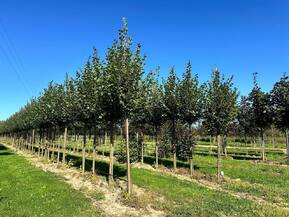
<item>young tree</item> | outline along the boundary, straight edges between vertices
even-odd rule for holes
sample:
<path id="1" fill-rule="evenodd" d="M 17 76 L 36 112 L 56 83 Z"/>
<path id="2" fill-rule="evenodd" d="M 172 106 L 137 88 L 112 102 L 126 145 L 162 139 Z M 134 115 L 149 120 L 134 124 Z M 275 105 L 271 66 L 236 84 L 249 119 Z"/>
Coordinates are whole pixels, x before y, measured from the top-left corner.
<path id="1" fill-rule="evenodd" d="M 154 136 L 155 140 L 155 156 L 156 160 L 155 161 L 155 167 L 158 168 L 158 154 L 159 156 L 158 150 L 158 146 L 159 146 L 158 142 L 158 138 L 160 131 L 160 129 L 164 121 L 164 114 L 165 110 L 164 97 L 163 89 L 159 84 L 158 80 L 156 79 L 157 80 L 153 80 L 152 84 L 149 89 L 148 101 L 148 105 L 147 122 L 151 124 L 153 127 Z"/>
<path id="2" fill-rule="evenodd" d="M 58 103 L 57 101 L 58 109 L 58 126 L 62 129 L 64 129 L 63 134 L 63 139 L 62 154 L 63 152 L 62 162 L 65 163 L 66 157 L 66 149 L 68 130 L 68 125 L 73 123 L 75 119 L 77 111 L 76 96 L 76 92 L 75 81 L 67 74 L 63 85 L 59 86 Z M 57 163 L 60 159 L 60 146 L 58 145 Z"/>
<path id="3" fill-rule="evenodd" d="M 238 107 L 238 114 L 237 118 L 238 122 L 238 128 L 239 132 L 243 134 L 245 138 L 245 141 L 247 141 L 247 136 L 250 136 L 251 138 L 256 136 L 258 133 L 256 130 L 255 121 L 254 123 L 254 118 L 250 101 L 249 101 L 248 97 L 242 96 L 241 99 L 240 103 Z"/>
<path id="4" fill-rule="evenodd" d="M 98 143 L 99 130 L 103 127 L 103 105 L 101 104 L 101 100 L 103 92 L 103 66 L 97 53 L 97 50 L 94 48 L 92 60 L 92 69 L 94 76 L 93 94 L 95 98 L 94 111 L 91 118 L 94 123 L 94 130 L 93 151 L 93 161 L 92 170 L 93 174 L 95 174 L 95 170 L 96 152 L 96 146 Z"/>
<path id="5" fill-rule="evenodd" d="M 102 115 L 100 107 L 101 105 L 99 101 L 100 95 L 99 89 L 103 87 L 100 83 L 101 80 L 100 75 L 100 63 L 96 53 L 94 53 L 93 63 L 91 63 L 90 57 L 82 73 L 77 73 L 77 80 L 76 78 L 77 90 L 78 108 L 79 114 L 78 119 L 84 124 L 83 133 L 82 161 L 82 172 L 85 173 L 85 163 L 86 149 L 87 139 L 86 137 L 88 128 L 94 126 L 94 128 L 96 124 L 102 117 Z"/>
<path id="6" fill-rule="evenodd" d="M 189 159 L 190 159 L 190 172 L 192 176 L 193 170 L 193 158 L 194 142 L 192 136 L 192 125 L 200 120 L 202 114 L 203 100 L 204 96 L 203 91 L 203 87 L 198 85 L 199 83 L 197 75 L 193 76 L 191 74 L 191 66 L 190 61 L 187 65 L 186 71 L 183 76 L 178 87 L 178 100 L 179 106 L 180 118 L 184 123 L 188 125 L 190 133 L 189 136 L 189 141 L 185 144 L 189 146 L 188 148 L 191 152 Z"/>
<path id="7" fill-rule="evenodd" d="M 257 73 L 253 73 L 253 78 L 254 86 L 252 90 L 249 94 L 248 98 L 251 105 L 252 112 L 253 116 L 254 124 L 257 128 L 259 132 L 260 138 L 260 145 L 262 149 L 262 159 L 264 162 L 265 158 L 265 150 L 264 137 L 264 133 L 266 129 L 270 128 L 270 127 L 272 123 L 272 114 L 270 104 L 270 95 L 262 91 L 257 82 Z"/>
<path id="8" fill-rule="evenodd" d="M 219 70 L 215 69 L 212 74 L 212 79 L 207 82 L 205 100 L 204 123 L 213 135 L 217 137 L 218 144 L 218 148 L 217 173 L 218 180 L 220 180 L 221 170 L 221 135 L 225 135 L 227 133 L 228 127 L 231 122 L 235 121 L 237 114 L 237 100 L 238 94 L 236 88 L 233 87 L 232 77 L 225 79 L 224 75 L 221 76 Z"/>
<path id="9" fill-rule="evenodd" d="M 174 68 L 172 67 L 170 71 L 169 76 L 167 80 L 164 85 L 164 96 L 165 112 L 166 118 L 170 123 L 170 137 L 171 141 L 170 141 L 172 149 L 173 155 L 173 164 L 175 170 L 176 168 L 176 148 L 177 142 L 176 129 L 176 125 L 179 118 L 179 109 L 177 92 L 178 86 L 178 80 L 177 80 Z"/>
<path id="10" fill-rule="evenodd" d="M 129 125 L 129 120 L 132 116 L 133 111 L 136 105 L 136 101 L 138 96 L 138 92 L 141 91 L 141 81 L 144 70 L 144 63 L 145 57 L 141 55 L 141 46 L 139 43 L 134 52 L 132 48 L 132 39 L 128 35 L 128 30 L 126 20 L 125 18 L 124 21 L 123 28 L 119 32 L 118 40 L 115 41 L 112 47 L 108 50 L 107 57 L 107 68 L 105 78 L 106 82 L 111 82 L 105 89 L 106 93 L 109 97 L 107 104 L 108 106 L 108 118 L 110 119 L 111 129 L 114 127 L 115 120 L 119 118 L 125 122 L 126 147 L 127 157 L 127 183 L 128 195 L 131 195 L 131 188 L 130 165 L 129 142 Z M 113 166 L 112 161 L 113 157 L 111 153 L 110 174 L 111 175 Z M 111 114 L 114 109 L 115 114 Z M 111 150 L 113 150 L 113 145 L 111 145 Z M 110 136 L 114 136 L 112 132 Z"/>
<path id="11" fill-rule="evenodd" d="M 135 105 L 132 112 L 131 118 L 131 122 L 134 127 L 136 131 L 136 142 L 137 146 L 136 148 L 136 152 L 137 154 L 139 149 L 140 151 L 140 158 L 142 165 L 144 162 L 144 132 L 145 126 L 146 124 L 150 124 L 148 117 L 149 113 L 149 102 L 150 92 L 152 88 L 154 82 L 154 78 L 155 72 L 150 72 L 145 78 L 141 80 L 139 85 L 140 85 L 135 101 Z"/>
<path id="12" fill-rule="evenodd" d="M 285 133 L 286 138 L 287 158 L 289 164 L 289 77 L 285 74 L 284 74 L 279 81 L 275 83 L 273 88 L 271 92 L 272 106 L 273 104 L 274 114 L 274 123 L 276 127 Z"/>
<path id="13" fill-rule="evenodd" d="M 39 123 L 40 131 L 40 145 L 38 150 L 38 154 L 39 156 L 45 154 L 46 157 L 48 157 L 48 147 L 47 140 L 49 139 L 49 135 L 53 126 L 57 125 L 58 115 L 58 109 L 59 85 L 52 82 L 50 82 L 48 86 L 43 92 L 39 99 L 39 106 L 38 108 L 40 124 Z M 40 154 L 40 150 L 41 148 L 41 152 Z"/>

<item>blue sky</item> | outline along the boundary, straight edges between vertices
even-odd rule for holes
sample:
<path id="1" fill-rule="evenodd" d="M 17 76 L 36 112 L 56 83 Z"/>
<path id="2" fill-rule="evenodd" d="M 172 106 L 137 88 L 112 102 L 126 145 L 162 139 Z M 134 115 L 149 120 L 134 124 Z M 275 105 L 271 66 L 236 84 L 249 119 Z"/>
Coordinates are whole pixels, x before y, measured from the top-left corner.
<path id="1" fill-rule="evenodd" d="M 74 76 L 76 70 L 81 68 L 91 53 L 93 45 L 97 48 L 101 56 L 104 56 L 107 47 L 111 45 L 117 34 L 117 30 L 122 27 L 122 17 L 127 17 L 130 34 L 134 37 L 134 42 L 140 42 L 143 46 L 143 52 L 147 55 L 146 70 L 152 70 L 160 65 L 160 76 L 167 77 L 170 66 L 174 65 L 178 74 L 182 74 L 188 61 L 191 60 L 193 72 L 198 73 L 201 81 L 207 81 L 215 64 L 226 76 L 233 75 L 235 85 L 242 94 L 247 94 L 252 87 L 252 72 L 259 72 L 259 82 L 264 90 L 269 91 L 272 86 L 289 67 L 289 1 L 248 0 L 190 1 L 149 0 L 145 1 L 135 0 L 111 1 L 76 0 L 72 1 L 50 0 L 43 1 L 29 0 L 2 0 L 0 6 L 0 120 L 8 117 L 26 103 L 33 96 L 37 96 L 50 80 L 61 82 L 67 72 Z"/>

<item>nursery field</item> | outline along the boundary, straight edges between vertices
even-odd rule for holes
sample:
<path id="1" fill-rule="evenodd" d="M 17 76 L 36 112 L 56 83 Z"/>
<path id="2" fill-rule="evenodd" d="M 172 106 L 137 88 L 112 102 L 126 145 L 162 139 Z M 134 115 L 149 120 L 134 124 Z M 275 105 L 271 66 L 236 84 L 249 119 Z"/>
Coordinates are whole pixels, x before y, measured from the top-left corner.
<path id="1" fill-rule="evenodd" d="M 192 66 L 190 60 L 182 70 L 173 64 L 166 75 L 160 67 L 148 69 L 147 59 L 141 43 L 135 43 L 128 29 L 127 19 L 123 17 L 123 23 L 111 45 L 101 56 L 95 46 L 85 64 L 76 70 L 74 74 L 66 73 L 64 79 L 55 78 L 58 82 L 51 81 L 38 95 L 31 97 L 28 101 L 0 122 L 0 217 L 60 216 L 155 217 L 199 216 L 203 217 L 220 216 L 289 217 L 289 76 L 285 73 L 276 81 L 270 80 L 271 88 L 264 92 L 258 81 L 265 79 L 255 71 L 252 76 L 252 90 L 246 95 L 241 95 L 241 90 L 234 84 L 234 76 L 220 71 L 216 64 L 208 79 L 199 78 L 199 72 L 195 72 L 195 60 Z"/>
<path id="2" fill-rule="evenodd" d="M 145 156 L 145 163 L 142 167 L 139 163 L 132 166 L 132 180 L 135 187 L 145 189 L 148 193 L 140 198 L 136 193 L 129 198 L 120 197 L 120 201 L 126 206 L 138 209 L 144 209 L 151 207 L 162 212 L 167 216 L 289 216 L 289 192 L 287 187 L 289 183 L 289 167 L 280 165 L 270 165 L 265 162 L 248 160 L 238 160 L 230 158 L 222 159 L 222 168 L 225 173 L 224 180 L 219 184 L 215 178 L 216 170 L 216 157 L 212 155 L 205 156 L 197 154 L 194 159 L 195 169 L 193 179 L 188 175 L 188 162 L 178 161 L 178 170 L 172 171 L 172 159 L 160 158 L 160 166 L 157 170 L 153 168 L 154 160 L 152 156 Z M 101 214 L 101 210 L 91 206 L 88 199 L 84 198 L 81 192 L 74 191 L 56 175 L 52 173 L 47 173 L 35 168 L 21 156 L 1 145 L 0 165 L 1 195 L 0 210 L 1 216 L 47 216 L 51 216 L 51 207 L 56 216 L 96 216 Z M 96 162 L 97 175 L 106 177 L 108 168 L 108 158 L 99 152 Z M 70 166 L 79 169 L 81 164 L 81 153 L 68 151 L 67 160 Z M 115 180 L 125 180 L 126 169 L 124 164 L 114 163 Z M 92 154 L 86 153 L 86 167 L 87 173 L 91 173 L 92 163 Z M 52 159 L 46 163 L 51 163 Z"/>

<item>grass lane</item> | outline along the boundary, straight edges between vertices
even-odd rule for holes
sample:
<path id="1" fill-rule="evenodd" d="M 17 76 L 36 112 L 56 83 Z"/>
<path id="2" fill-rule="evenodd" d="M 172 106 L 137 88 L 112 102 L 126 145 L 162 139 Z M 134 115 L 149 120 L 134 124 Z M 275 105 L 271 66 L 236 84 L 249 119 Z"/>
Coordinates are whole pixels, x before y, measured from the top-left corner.
<path id="1" fill-rule="evenodd" d="M 249 200 L 237 198 L 220 191 L 211 190 L 194 183 L 186 181 L 181 181 L 174 177 L 143 169 L 138 169 L 134 168 L 132 171 L 132 177 L 135 184 L 142 187 L 158 193 L 166 198 L 167 202 L 161 205 L 166 209 L 170 211 L 171 215 L 170 216 L 240 216 L 270 216 L 274 217 L 281 216 L 288 216 L 289 213 L 281 209 L 265 205 L 260 205 Z"/>
<path id="2" fill-rule="evenodd" d="M 244 192 L 249 193 L 256 196 L 261 197 L 271 202 L 285 203 L 289 204 L 289 188 L 286 187 L 289 185 L 289 167 L 286 167 L 274 165 L 269 165 L 255 164 L 251 161 L 224 159 L 222 161 L 222 169 L 225 173 L 225 176 L 234 179 L 238 179 L 241 181 L 229 182 L 225 182 L 222 187 L 231 190 L 238 192 Z M 206 156 L 195 156 L 195 162 L 200 172 L 212 175 L 216 174 L 216 159 L 212 157 Z"/>
<path id="3" fill-rule="evenodd" d="M 101 212 L 92 206 L 90 200 L 86 198 L 83 194 L 73 189 L 59 177 L 52 173 L 45 172 L 33 166 L 23 157 L 15 154 L 4 146 L 0 144 L 0 217 L 6 217 L 10 216 L 37 217 L 41 216 L 44 217 L 52 216 L 63 217 L 76 217 L 81 216 L 85 217 L 100 216 Z"/>

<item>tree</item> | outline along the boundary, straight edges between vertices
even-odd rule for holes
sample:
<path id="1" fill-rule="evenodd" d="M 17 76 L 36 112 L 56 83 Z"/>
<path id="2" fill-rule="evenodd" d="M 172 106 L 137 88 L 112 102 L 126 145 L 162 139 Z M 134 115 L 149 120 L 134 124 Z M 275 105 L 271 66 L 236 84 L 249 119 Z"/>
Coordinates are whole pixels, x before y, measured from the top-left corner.
<path id="1" fill-rule="evenodd" d="M 85 173 L 85 165 L 86 145 L 87 141 L 86 136 L 88 127 L 95 127 L 96 123 L 100 124 L 99 123 L 102 118 L 103 114 L 102 113 L 102 109 L 100 101 L 100 96 L 102 89 L 103 85 L 101 84 L 102 80 L 100 76 L 102 68 L 97 54 L 95 49 L 92 64 L 91 62 L 90 57 L 86 64 L 83 71 L 81 73 L 77 73 L 77 77 L 76 81 L 77 87 L 77 97 L 78 101 L 77 104 L 79 113 L 78 118 L 84 125 L 83 131 L 82 164 L 82 172 Z M 95 150 L 95 143 L 94 148 Z"/>
<path id="2" fill-rule="evenodd" d="M 155 81 L 154 80 L 155 71 L 151 71 L 144 79 L 142 79 L 139 84 L 140 85 L 139 90 L 135 99 L 135 105 L 132 112 L 131 118 L 131 122 L 134 127 L 136 131 L 136 137 L 135 141 L 136 145 L 134 153 L 139 153 L 140 151 L 140 158 L 142 165 L 144 161 L 144 134 L 145 126 L 146 124 L 150 124 L 148 116 L 149 116 L 149 108 L 150 110 L 149 98 Z"/>
<path id="3" fill-rule="evenodd" d="M 264 134 L 265 130 L 269 128 L 271 126 L 272 122 L 272 114 L 270 104 L 270 95 L 262 91 L 257 82 L 257 73 L 253 73 L 253 80 L 254 86 L 252 90 L 249 94 L 248 98 L 251 105 L 254 123 L 259 132 L 260 138 L 260 146 L 262 149 L 262 159 L 264 162 L 265 158 L 265 153 Z"/>
<path id="4" fill-rule="evenodd" d="M 285 74 L 284 74 L 279 81 L 275 83 L 271 93 L 272 104 L 274 112 L 274 123 L 277 128 L 284 132 L 286 137 L 287 157 L 288 163 L 289 161 L 289 77 Z"/>
<path id="5" fill-rule="evenodd" d="M 238 128 L 240 133 L 244 133 L 243 134 L 245 138 L 245 141 L 247 141 L 247 136 L 250 136 L 251 138 L 258 134 L 258 133 L 256 130 L 255 121 L 254 123 L 254 118 L 250 102 L 248 98 L 249 97 L 242 96 L 241 99 L 238 109 L 238 114 L 237 118 L 238 122 Z"/>
<path id="6" fill-rule="evenodd" d="M 187 143 L 183 142 L 180 144 L 186 144 L 187 148 L 191 153 L 189 158 L 190 160 L 190 172 L 192 176 L 193 170 L 193 154 L 194 144 L 192 136 L 192 125 L 198 121 L 199 121 L 202 115 L 203 97 L 204 99 L 203 92 L 203 87 L 199 86 L 198 75 L 192 76 L 191 73 L 191 66 L 190 61 L 187 65 L 186 71 L 183 76 L 178 87 L 178 93 L 177 91 L 180 116 L 180 118 L 184 123 L 188 125 L 189 129 L 189 139 Z"/>
<path id="7" fill-rule="evenodd" d="M 176 169 L 176 147 L 177 143 L 176 130 L 176 125 L 179 118 L 179 112 L 178 97 L 177 93 L 178 85 L 178 80 L 177 80 L 174 68 L 173 66 L 170 71 L 169 76 L 167 80 L 164 85 L 164 96 L 165 112 L 166 118 L 170 123 L 170 137 L 171 141 L 170 141 L 172 149 L 173 155 L 173 161 L 174 169 Z"/>
<path id="8" fill-rule="evenodd" d="M 62 160 L 64 164 L 65 163 L 66 153 L 66 148 L 68 129 L 68 125 L 72 123 L 76 120 L 77 111 L 77 107 L 76 90 L 75 80 L 71 78 L 67 73 L 66 77 L 63 85 L 60 86 L 59 91 L 58 109 L 59 107 L 58 115 L 59 113 L 58 122 L 58 126 L 60 126 L 60 128 L 64 128 L 63 141 L 63 146 L 62 148 L 63 156 Z M 57 162 L 59 162 L 60 154 L 60 148 L 58 144 L 58 149 Z"/>
<path id="9" fill-rule="evenodd" d="M 132 48 L 132 38 L 128 37 L 128 31 L 126 19 L 124 17 L 123 23 L 123 27 L 119 32 L 118 39 L 114 41 L 113 46 L 107 51 L 107 62 L 105 78 L 106 82 L 108 82 L 105 89 L 106 94 L 104 94 L 110 98 L 105 99 L 107 107 L 106 114 L 110 122 L 111 134 L 111 147 L 110 156 L 111 160 L 110 167 L 110 176 L 112 176 L 113 163 L 113 132 L 112 132 L 115 122 L 119 119 L 125 122 L 126 147 L 127 157 L 127 183 L 128 195 L 131 195 L 131 188 L 130 165 L 129 142 L 129 120 L 132 116 L 133 111 L 136 105 L 136 101 L 138 96 L 138 92 L 141 91 L 141 80 L 144 73 L 144 64 L 145 56 L 141 56 L 141 46 L 139 43 L 134 52 Z"/>
<path id="10" fill-rule="evenodd" d="M 148 105 L 147 122 L 151 124 L 153 126 L 153 130 L 155 141 L 155 159 L 156 157 L 155 163 L 155 167 L 158 168 L 158 145 L 159 147 L 158 141 L 158 137 L 160 132 L 160 128 L 162 125 L 164 121 L 165 104 L 164 103 L 164 95 L 163 88 L 159 85 L 158 80 L 153 80 L 152 84 L 149 89 L 148 101 Z"/>
<path id="11" fill-rule="evenodd" d="M 221 167 L 220 163 L 221 159 L 221 135 L 226 135 L 229 126 L 231 122 L 235 121 L 237 114 L 237 100 L 238 94 L 236 88 L 233 87 L 232 77 L 225 79 L 224 75 L 221 75 L 217 68 L 212 72 L 212 79 L 207 82 L 205 98 L 204 119 L 204 125 L 208 128 L 212 135 L 217 136 L 218 145 L 217 176 L 219 181 L 220 179 Z"/>

